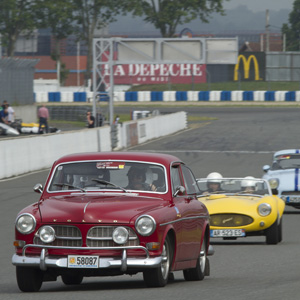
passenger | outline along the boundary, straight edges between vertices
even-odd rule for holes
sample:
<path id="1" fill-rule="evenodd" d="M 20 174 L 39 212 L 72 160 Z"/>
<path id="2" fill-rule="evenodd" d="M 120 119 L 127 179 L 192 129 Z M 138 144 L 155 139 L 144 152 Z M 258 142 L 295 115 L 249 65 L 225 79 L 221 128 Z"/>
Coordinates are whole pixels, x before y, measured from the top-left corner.
<path id="1" fill-rule="evenodd" d="M 241 182 L 242 191 L 245 193 L 247 193 L 251 194 L 255 192 L 256 190 L 256 183 L 253 176 L 247 176 L 244 178 L 246 179 Z"/>
<path id="2" fill-rule="evenodd" d="M 87 114 L 87 127 L 90 128 L 94 128 L 95 126 L 95 119 L 93 115 L 92 115 L 90 111 L 88 111 Z"/>
<path id="3" fill-rule="evenodd" d="M 213 172 L 209 174 L 208 173 L 207 180 L 207 187 L 208 189 L 204 192 L 203 193 L 204 195 L 212 193 L 216 193 L 219 191 L 221 191 L 221 184 L 223 176 L 219 173 L 217 172 Z"/>
<path id="4" fill-rule="evenodd" d="M 155 191 L 156 191 L 156 187 L 152 184 L 151 185 L 145 182 L 146 180 L 146 170 L 145 168 L 131 167 L 127 174 L 128 178 L 128 185 L 125 189 L 136 190 Z"/>

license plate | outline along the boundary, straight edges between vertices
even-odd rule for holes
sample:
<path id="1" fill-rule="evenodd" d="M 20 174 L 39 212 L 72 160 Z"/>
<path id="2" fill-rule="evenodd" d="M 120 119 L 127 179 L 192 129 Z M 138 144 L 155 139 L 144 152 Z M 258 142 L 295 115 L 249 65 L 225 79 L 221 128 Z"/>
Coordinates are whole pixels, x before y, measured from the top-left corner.
<path id="1" fill-rule="evenodd" d="M 68 258 L 68 268 L 98 268 L 99 266 L 99 256 L 79 256 L 69 255 Z"/>
<path id="2" fill-rule="evenodd" d="M 300 203 L 300 196 L 287 196 L 286 198 L 286 202 L 289 203 Z"/>
<path id="3" fill-rule="evenodd" d="M 211 230 L 210 232 L 210 236 L 213 237 L 241 237 L 245 236 L 245 230 L 243 229 L 222 229 L 220 230 Z"/>

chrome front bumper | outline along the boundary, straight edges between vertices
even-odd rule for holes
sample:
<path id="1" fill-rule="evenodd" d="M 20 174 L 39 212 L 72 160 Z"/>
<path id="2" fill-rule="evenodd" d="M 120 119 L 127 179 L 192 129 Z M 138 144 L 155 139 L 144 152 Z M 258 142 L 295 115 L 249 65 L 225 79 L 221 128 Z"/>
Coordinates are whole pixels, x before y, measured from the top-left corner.
<path id="1" fill-rule="evenodd" d="M 88 247 L 90 248 L 82 247 L 63 247 L 63 249 L 81 250 L 122 250 L 122 258 L 116 258 L 100 257 L 100 261 L 99 266 L 100 269 L 109 268 L 118 268 L 124 272 L 129 269 L 133 269 L 140 268 L 144 269 L 149 268 L 155 268 L 160 266 L 162 259 L 159 255 L 159 257 L 150 258 L 148 250 L 145 247 L 138 246 L 127 247 L 106 247 L 98 248 Z M 14 254 L 12 258 L 12 265 L 19 266 L 38 267 L 45 272 L 49 268 L 68 268 L 68 262 L 67 257 L 55 258 L 49 258 L 47 253 L 48 253 L 47 249 L 62 249 L 61 247 L 52 246 L 36 245 L 25 245 L 22 251 L 22 255 Z M 140 249 L 145 251 L 146 258 L 127 258 L 127 250 L 131 250 L 133 249 Z M 26 248 L 42 248 L 41 253 L 39 257 L 26 256 Z"/>

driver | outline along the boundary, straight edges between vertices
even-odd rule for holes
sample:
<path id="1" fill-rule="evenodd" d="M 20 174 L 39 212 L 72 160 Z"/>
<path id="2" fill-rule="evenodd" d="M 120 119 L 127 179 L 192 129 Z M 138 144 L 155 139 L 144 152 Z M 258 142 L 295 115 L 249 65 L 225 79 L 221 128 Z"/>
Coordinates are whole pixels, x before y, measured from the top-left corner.
<path id="1" fill-rule="evenodd" d="M 145 182 L 146 180 L 146 169 L 144 168 L 140 168 L 133 166 L 135 167 L 131 167 L 127 174 L 128 178 L 128 187 L 127 185 L 126 189 L 137 190 L 154 191 L 157 189 L 156 188 L 152 183 L 151 185 Z"/>
<path id="2" fill-rule="evenodd" d="M 207 187 L 208 189 L 203 193 L 204 195 L 212 193 L 217 193 L 215 192 L 221 191 L 221 184 L 223 176 L 219 173 L 217 172 L 213 172 L 209 174 L 208 173 L 207 180 Z"/>

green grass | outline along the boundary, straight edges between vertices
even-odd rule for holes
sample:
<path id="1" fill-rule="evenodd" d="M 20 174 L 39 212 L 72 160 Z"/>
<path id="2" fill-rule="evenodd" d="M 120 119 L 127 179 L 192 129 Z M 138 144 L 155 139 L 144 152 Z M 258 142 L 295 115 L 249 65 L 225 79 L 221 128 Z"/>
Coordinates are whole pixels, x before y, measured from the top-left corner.
<path id="1" fill-rule="evenodd" d="M 300 82 L 276 82 L 254 81 L 244 81 L 240 82 L 225 82 L 211 83 L 189 84 L 176 84 L 140 85 L 133 86 L 129 91 L 192 91 L 192 90 L 196 91 L 225 90 L 231 91 L 235 90 L 254 91 L 258 90 L 275 91 L 295 91 L 300 90 Z"/>

